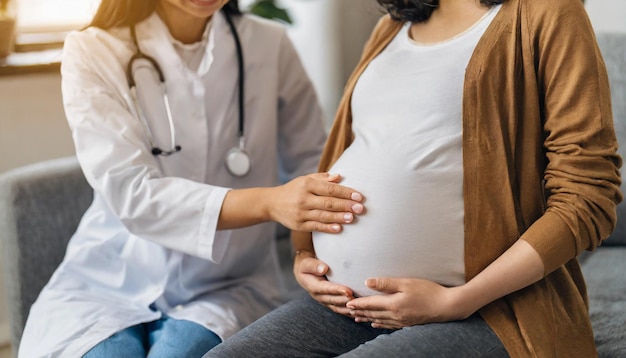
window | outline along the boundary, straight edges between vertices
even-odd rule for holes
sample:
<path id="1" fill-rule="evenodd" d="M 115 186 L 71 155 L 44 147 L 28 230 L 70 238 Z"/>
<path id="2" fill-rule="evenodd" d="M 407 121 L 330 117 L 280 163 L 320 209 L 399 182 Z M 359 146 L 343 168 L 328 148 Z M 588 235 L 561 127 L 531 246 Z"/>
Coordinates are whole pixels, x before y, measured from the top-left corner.
<path id="1" fill-rule="evenodd" d="M 14 46 L 9 56 L 0 58 L 0 75 L 9 74 L 9 75 L 44 71 L 53 71 L 58 72 L 60 64 L 61 52 L 65 38 L 69 31 L 79 29 L 88 24 L 95 13 L 101 0 L 10 0 L 13 11 L 16 15 L 16 29 Z"/>
<path id="2" fill-rule="evenodd" d="M 89 23 L 101 0 L 16 0 L 15 7 L 17 18 L 17 26 L 14 52 L 21 53 L 61 48 L 68 31 L 79 29 Z"/>
<path id="3" fill-rule="evenodd" d="M 17 31 L 19 34 L 28 33 L 61 32 L 67 31 L 79 28 L 87 24 L 95 12 L 100 0 L 17 0 L 16 6 L 17 18 Z"/>

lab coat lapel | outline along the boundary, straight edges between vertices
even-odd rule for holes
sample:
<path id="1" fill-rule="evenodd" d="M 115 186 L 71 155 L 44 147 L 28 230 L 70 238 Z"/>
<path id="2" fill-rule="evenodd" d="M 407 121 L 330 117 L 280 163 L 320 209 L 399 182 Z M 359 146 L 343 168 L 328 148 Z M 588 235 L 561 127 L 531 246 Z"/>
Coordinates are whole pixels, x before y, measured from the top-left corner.
<path id="1" fill-rule="evenodd" d="M 210 173 L 224 172 L 223 180 L 230 185 L 231 176 L 224 171 L 225 167 L 224 159 L 228 150 L 238 145 L 238 97 L 238 66 L 236 49 L 233 36 L 224 16 L 221 12 L 214 16 L 213 23 L 214 48 L 213 52 L 215 56 L 211 68 L 201 80 L 206 84 L 206 103 L 209 132 L 208 152 L 216 154 L 208 157 L 207 167 Z M 246 42 L 248 38 L 245 32 L 239 31 L 242 43 L 244 55 L 246 61 Z M 250 77 L 247 76 L 245 86 L 248 87 Z M 235 26 L 239 25 L 239 19 L 234 18 Z M 248 114 L 246 121 L 251 116 Z M 249 90 L 245 95 L 249 95 Z"/>

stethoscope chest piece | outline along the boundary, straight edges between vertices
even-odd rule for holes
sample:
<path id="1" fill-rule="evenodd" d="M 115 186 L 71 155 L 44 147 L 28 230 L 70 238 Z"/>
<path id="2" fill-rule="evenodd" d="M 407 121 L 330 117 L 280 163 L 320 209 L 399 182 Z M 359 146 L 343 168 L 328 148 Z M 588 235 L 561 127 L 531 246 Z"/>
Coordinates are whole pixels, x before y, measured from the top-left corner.
<path id="1" fill-rule="evenodd" d="M 225 163 L 228 170 L 231 174 L 238 177 L 242 177 L 248 174 L 251 168 L 251 160 L 249 155 L 244 148 L 242 139 L 240 146 L 232 148 L 227 154 L 225 159 Z"/>

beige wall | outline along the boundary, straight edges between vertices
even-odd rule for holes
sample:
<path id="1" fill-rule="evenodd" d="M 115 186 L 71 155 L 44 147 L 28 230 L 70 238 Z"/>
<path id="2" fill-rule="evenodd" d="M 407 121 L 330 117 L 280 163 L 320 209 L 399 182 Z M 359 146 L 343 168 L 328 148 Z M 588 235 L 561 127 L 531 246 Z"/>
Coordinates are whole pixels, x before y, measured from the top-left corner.
<path id="1" fill-rule="evenodd" d="M 60 75 L 55 73 L 42 74 L 16 75 L 0 77 L 0 154 L 0 172 L 23 165 L 43 160 L 73 154 L 73 146 L 62 108 L 60 89 Z"/>
<path id="2" fill-rule="evenodd" d="M 318 94 L 329 124 L 333 118 L 346 80 L 359 58 L 363 46 L 377 20 L 382 14 L 373 0 L 317 0 L 313 1 L 282 1 L 288 8 L 294 23 L 289 29 L 289 33 L 312 80 Z"/>

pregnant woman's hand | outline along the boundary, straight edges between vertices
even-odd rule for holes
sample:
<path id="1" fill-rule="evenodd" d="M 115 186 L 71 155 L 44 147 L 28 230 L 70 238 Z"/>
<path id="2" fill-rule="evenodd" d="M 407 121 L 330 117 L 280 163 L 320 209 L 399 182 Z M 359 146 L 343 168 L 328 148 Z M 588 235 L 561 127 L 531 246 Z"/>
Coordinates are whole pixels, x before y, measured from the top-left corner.
<path id="1" fill-rule="evenodd" d="M 270 206 L 270 216 L 273 220 L 281 223 L 292 230 L 300 231 L 336 233 L 342 231 L 342 225 L 352 222 L 355 214 L 363 213 L 363 206 L 360 202 L 363 198 L 361 194 L 354 189 L 339 185 L 340 175 L 324 173 L 317 173 L 296 178 L 286 184 L 272 188 L 274 204 Z"/>
<path id="2" fill-rule="evenodd" d="M 294 275 L 299 284 L 310 294 L 312 298 L 336 313 L 349 316 L 350 310 L 346 307 L 346 303 L 354 299 L 352 291 L 347 287 L 337 284 L 329 282 L 324 276 L 328 271 L 328 266 L 316 258 L 314 252 L 306 250 L 302 250 L 296 254 L 294 265 Z"/>
<path id="3" fill-rule="evenodd" d="M 455 288 L 448 288 L 431 281 L 420 279 L 392 278 L 367 279 L 368 287 L 384 294 L 353 299 L 346 304 L 351 316 L 358 322 L 371 322 L 372 327 L 377 328 L 398 329 L 408 326 L 437 322 L 444 322 L 462 319 L 469 317 L 468 312 L 464 312 L 464 305 L 459 303 Z"/>

